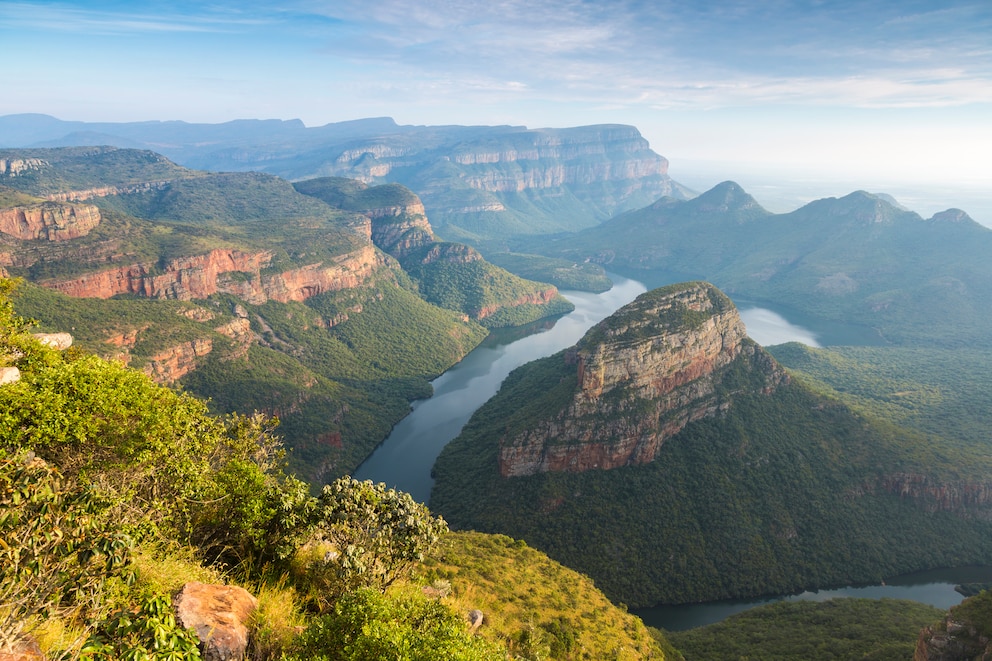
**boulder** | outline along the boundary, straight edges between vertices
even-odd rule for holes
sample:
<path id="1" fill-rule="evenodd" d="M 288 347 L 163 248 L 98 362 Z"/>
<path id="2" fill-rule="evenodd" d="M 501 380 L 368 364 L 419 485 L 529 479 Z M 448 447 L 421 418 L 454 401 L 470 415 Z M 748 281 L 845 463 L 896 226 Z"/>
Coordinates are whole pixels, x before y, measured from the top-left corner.
<path id="1" fill-rule="evenodd" d="M 484 613 L 480 610 L 474 609 L 468 612 L 468 618 L 470 626 L 468 631 L 471 633 L 475 633 L 482 625 L 484 621 Z"/>
<path id="2" fill-rule="evenodd" d="M 20 370 L 16 367 L 0 367 L 0 385 L 11 383 L 14 383 L 20 380 Z"/>
<path id="3" fill-rule="evenodd" d="M 257 599 L 244 589 L 234 586 L 213 585 L 190 581 L 174 596 L 173 605 L 178 620 L 184 627 L 194 629 L 200 641 L 203 658 L 207 661 L 236 661 L 244 658 L 248 643 L 248 619 L 257 607 Z"/>
<path id="4" fill-rule="evenodd" d="M 73 344 L 73 336 L 69 333 L 61 332 L 59 333 L 33 333 L 33 337 L 40 341 L 41 343 L 53 348 L 60 350 L 68 349 Z"/>

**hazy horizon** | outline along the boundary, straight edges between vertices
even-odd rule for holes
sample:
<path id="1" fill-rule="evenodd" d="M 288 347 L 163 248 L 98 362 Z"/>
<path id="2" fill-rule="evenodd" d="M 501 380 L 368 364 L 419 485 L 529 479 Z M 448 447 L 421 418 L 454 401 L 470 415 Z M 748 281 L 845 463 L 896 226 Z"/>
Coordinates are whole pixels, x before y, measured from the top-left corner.
<path id="1" fill-rule="evenodd" d="M 992 5 L 985 0 L 953 0 L 938 7 L 921 0 L 884 0 L 877 2 L 781 0 L 771 4 L 724 0 L 712 3 L 556 0 L 534 3 L 521 0 L 422 2 L 383 0 L 372 5 L 351 0 L 290 0 L 278 4 L 221 0 L 214 3 L 22 0 L 0 3 L 0 38 L 14 57 L 0 74 L 0 114 L 42 113 L 70 121 L 113 122 L 159 120 L 217 123 L 243 118 L 301 119 L 308 126 L 387 115 L 400 124 L 521 125 L 533 128 L 615 123 L 637 126 L 655 151 L 671 160 L 673 178 L 691 186 L 733 177 L 772 210 L 806 191 L 819 197 L 847 194 L 831 182 L 889 194 L 924 216 L 949 207 L 961 207 L 979 222 L 992 226 L 992 121 Z M 764 174 L 777 171 L 786 194 Z"/>

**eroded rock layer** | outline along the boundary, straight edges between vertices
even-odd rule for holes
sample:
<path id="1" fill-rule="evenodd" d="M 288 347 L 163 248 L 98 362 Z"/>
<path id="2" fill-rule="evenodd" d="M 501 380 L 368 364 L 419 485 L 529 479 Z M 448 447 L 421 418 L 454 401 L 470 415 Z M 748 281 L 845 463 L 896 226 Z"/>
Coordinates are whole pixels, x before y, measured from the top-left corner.
<path id="1" fill-rule="evenodd" d="M 769 393 L 788 378 L 782 369 L 746 335 L 746 329 L 731 301 L 710 284 L 697 282 L 671 286 L 647 293 L 596 326 L 563 358 L 575 368 L 576 388 L 571 401 L 564 409 L 534 427 L 501 439 L 499 457 L 501 475 L 508 477 L 551 471 L 580 472 L 593 469 L 607 469 L 653 461 L 664 442 L 694 420 L 712 416 L 730 406 L 734 387 L 724 377 L 735 361 L 746 360 L 764 376 L 764 391 Z"/>

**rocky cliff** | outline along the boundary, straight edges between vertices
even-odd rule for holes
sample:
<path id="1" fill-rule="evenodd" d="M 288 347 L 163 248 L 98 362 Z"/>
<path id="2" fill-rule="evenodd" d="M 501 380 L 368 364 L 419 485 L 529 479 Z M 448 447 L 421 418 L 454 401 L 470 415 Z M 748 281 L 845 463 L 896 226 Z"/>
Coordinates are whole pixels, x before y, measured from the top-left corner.
<path id="1" fill-rule="evenodd" d="M 732 405 L 724 375 L 735 361 L 744 360 L 763 372 L 766 393 L 788 378 L 766 353 L 746 338 L 746 329 L 731 301 L 710 284 L 696 282 L 672 286 L 647 293 L 591 329 L 578 345 L 564 354 L 564 360 L 574 367 L 576 386 L 569 405 L 534 427 L 500 439 L 499 469 L 504 478 L 550 471 L 580 472 L 592 469 L 607 469 L 653 461 L 664 442 L 694 420 L 715 415 Z"/>
<path id="2" fill-rule="evenodd" d="M 401 258 L 417 248 L 434 242 L 435 238 L 422 203 L 418 199 L 412 204 L 381 207 L 365 211 L 371 217 L 371 239 L 377 247 L 397 258 Z"/>
<path id="3" fill-rule="evenodd" d="M 986 660 L 992 658 L 992 631 L 989 631 L 989 615 L 992 610 L 992 594 L 986 591 L 968 599 L 952 609 L 942 622 L 921 631 L 912 661 L 969 661 Z"/>
<path id="4" fill-rule="evenodd" d="M 405 147 L 394 146 L 396 136 L 382 136 L 348 147 L 334 159 L 338 174 L 372 182 L 388 177 L 395 168 L 444 161 L 466 168 L 468 186 L 482 190 L 504 192 L 556 187 L 572 184 L 590 184 L 607 180 L 634 179 L 651 176 L 667 176 L 668 161 L 651 151 L 648 143 L 633 126 L 601 125 L 564 129 L 493 129 L 474 139 L 459 141 L 446 148 L 411 146 L 407 137 Z"/>
<path id="5" fill-rule="evenodd" d="M 146 264 L 136 264 L 100 271 L 71 279 L 46 281 L 41 284 L 74 297 L 107 298 L 121 294 L 133 294 L 151 298 L 184 300 L 201 299 L 217 293 L 233 294 L 253 304 L 260 304 L 268 300 L 283 302 L 304 300 L 320 293 L 356 287 L 386 262 L 385 258 L 370 245 L 326 261 L 272 274 L 262 274 L 261 270 L 270 264 L 272 253 L 265 251 L 249 253 L 231 249 L 217 249 L 205 254 L 170 260 L 162 270 Z"/>
<path id="6" fill-rule="evenodd" d="M 41 204 L 0 209 L 0 232 L 20 240 L 34 240 L 65 241 L 85 236 L 101 222 L 101 215 L 97 207 L 86 204 L 66 204 L 55 202 L 47 202 Z"/>

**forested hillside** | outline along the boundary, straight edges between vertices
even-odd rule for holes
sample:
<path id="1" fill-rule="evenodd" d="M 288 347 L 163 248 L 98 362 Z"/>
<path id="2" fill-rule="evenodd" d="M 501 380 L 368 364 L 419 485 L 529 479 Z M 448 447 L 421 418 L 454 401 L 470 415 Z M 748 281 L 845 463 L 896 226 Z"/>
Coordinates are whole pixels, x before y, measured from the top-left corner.
<path id="1" fill-rule="evenodd" d="M 14 281 L 0 278 L 0 541 L 0 653 L 35 648 L 50 658 L 119 659 L 196 659 L 244 653 L 245 647 L 217 648 L 204 633 L 186 629 L 173 612 L 172 597 L 187 581 L 245 586 L 250 607 L 237 618 L 245 627 L 248 655 L 255 660 L 408 658 L 505 659 L 509 653 L 523 658 L 670 659 L 637 619 L 616 609 L 584 578 L 510 538 L 449 534 L 445 523 L 405 494 L 342 477 L 313 497 L 307 485 L 286 473 L 281 443 L 264 415 L 213 417 L 199 399 L 153 383 L 147 375 L 71 347 L 60 351 L 32 336 L 10 303 Z M 482 578 L 498 572 L 506 579 L 497 588 Z M 526 602 L 526 612 L 499 605 Z M 579 609 L 589 607 L 600 615 L 590 620 Z M 470 631 L 469 609 L 481 611 Z"/>

